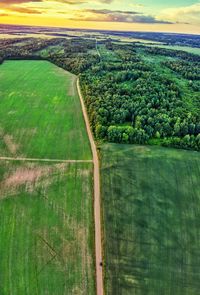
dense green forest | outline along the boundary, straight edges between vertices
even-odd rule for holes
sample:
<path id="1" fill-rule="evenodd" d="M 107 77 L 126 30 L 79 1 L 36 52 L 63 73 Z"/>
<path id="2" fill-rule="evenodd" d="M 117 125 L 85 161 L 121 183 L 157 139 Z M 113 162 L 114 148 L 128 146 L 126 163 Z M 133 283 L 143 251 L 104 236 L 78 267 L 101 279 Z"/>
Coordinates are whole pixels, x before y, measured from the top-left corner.
<path id="1" fill-rule="evenodd" d="M 105 45 L 99 44 L 99 50 L 101 54 L 101 61 L 80 76 L 83 87 L 91 123 L 94 131 L 97 138 L 119 143 L 136 143 L 140 144 L 147 143 L 200 150 L 200 111 L 199 90 L 197 82 L 199 78 L 199 57 L 194 55 L 180 52 L 173 59 L 171 50 L 159 49 L 151 49 L 144 47 L 117 45 L 107 41 Z M 175 69 L 168 65 L 176 65 Z"/>
<path id="2" fill-rule="evenodd" d="M 200 57 L 190 53 L 161 48 L 154 48 L 142 45 L 117 43 L 109 39 L 98 41 L 94 39 L 87 39 L 79 37 L 70 39 L 56 38 L 46 40 L 30 38 L 26 38 L 21 45 L 19 40 L 4 42 L 1 46 L 0 60 L 11 58 L 46 59 L 67 70 L 79 75 L 92 128 L 97 140 L 121 143 L 154 144 L 189 149 L 200 150 L 200 99 L 199 95 L 200 87 Z"/>

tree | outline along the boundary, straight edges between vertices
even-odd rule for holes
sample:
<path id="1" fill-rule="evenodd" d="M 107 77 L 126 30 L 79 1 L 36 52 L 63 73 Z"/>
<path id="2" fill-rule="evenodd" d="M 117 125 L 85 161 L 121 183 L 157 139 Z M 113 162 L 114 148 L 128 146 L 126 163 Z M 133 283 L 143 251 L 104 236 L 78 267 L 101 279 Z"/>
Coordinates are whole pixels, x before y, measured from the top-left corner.
<path id="1" fill-rule="evenodd" d="M 128 143 L 129 142 L 129 138 L 128 134 L 124 133 L 122 135 L 122 142 L 124 143 Z"/>
<path id="2" fill-rule="evenodd" d="M 102 139 L 106 137 L 107 132 L 107 128 L 106 127 L 99 124 L 98 124 L 95 129 L 95 133 L 97 138 L 100 139 Z"/>
<path id="3" fill-rule="evenodd" d="M 185 147 L 186 145 L 186 147 L 190 145 L 190 135 L 188 134 L 184 136 L 183 141 Z"/>
<path id="4" fill-rule="evenodd" d="M 155 137 L 158 139 L 160 139 L 160 135 L 159 131 L 156 131 Z"/>

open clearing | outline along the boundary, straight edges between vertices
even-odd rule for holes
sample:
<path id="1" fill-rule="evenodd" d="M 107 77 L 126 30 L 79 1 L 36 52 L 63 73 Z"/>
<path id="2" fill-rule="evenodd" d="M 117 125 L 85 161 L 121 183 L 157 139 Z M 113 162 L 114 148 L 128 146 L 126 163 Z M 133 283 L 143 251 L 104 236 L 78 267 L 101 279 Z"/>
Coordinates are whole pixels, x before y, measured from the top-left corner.
<path id="1" fill-rule="evenodd" d="M 91 159 L 91 153 L 80 104 L 76 87 L 76 77 L 48 62 L 44 61 L 5 61 L 0 67 L 0 156 L 8 156 L 32 158 L 63 159 L 77 159 L 86 160 Z"/>
<path id="2" fill-rule="evenodd" d="M 94 233 L 93 204 L 93 160 L 76 86 L 76 77 L 45 61 L 9 61 L 0 66 L 0 166 L 0 294 L 25 295 L 65 295 L 95 295 Z"/>
<path id="3" fill-rule="evenodd" d="M 102 161 L 102 188 L 105 236 L 105 266 L 106 276 L 105 281 L 107 294 L 112 295 L 158 295 L 162 294 L 167 295 L 195 295 L 199 293 L 200 285 L 200 184 L 200 153 L 156 147 L 107 144 L 102 147 L 101 153 Z"/>
<path id="4" fill-rule="evenodd" d="M 168 49 L 175 50 L 179 50 L 194 54 L 199 55 L 200 55 L 200 48 L 196 48 L 187 46 L 169 45 L 163 45 L 155 44 L 153 45 L 149 45 L 152 47 L 156 47 Z M 144 45 L 146 45 L 145 43 Z"/>

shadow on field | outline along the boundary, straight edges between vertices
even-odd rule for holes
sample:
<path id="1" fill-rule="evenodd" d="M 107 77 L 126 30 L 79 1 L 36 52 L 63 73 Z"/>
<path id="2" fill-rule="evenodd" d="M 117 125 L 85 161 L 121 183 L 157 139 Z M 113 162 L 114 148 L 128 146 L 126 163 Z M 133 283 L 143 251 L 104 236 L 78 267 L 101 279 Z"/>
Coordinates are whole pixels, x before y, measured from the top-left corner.
<path id="1" fill-rule="evenodd" d="M 105 145 L 102 150 L 102 184 L 106 248 L 105 252 L 106 260 L 106 284 L 107 294 L 124 295 L 134 294 L 143 295 L 177 294 L 194 295 L 199 294 L 200 284 L 200 237 L 199 233 L 200 223 L 200 172 L 199 168 L 200 162 L 199 155 L 194 152 L 182 151 L 153 147 L 145 147 L 140 149 L 136 146 L 129 149 L 122 145 Z"/>

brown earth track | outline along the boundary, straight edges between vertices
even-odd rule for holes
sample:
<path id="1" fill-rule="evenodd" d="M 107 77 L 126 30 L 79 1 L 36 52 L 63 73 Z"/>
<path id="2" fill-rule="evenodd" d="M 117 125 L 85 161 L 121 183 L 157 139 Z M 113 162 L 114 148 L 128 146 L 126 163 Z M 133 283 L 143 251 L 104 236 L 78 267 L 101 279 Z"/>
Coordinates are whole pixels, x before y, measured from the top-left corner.
<path id="1" fill-rule="evenodd" d="M 103 276 L 103 269 L 102 264 L 103 260 L 102 253 L 102 248 L 101 227 L 101 208 L 100 187 L 100 175 L 99 162 L 98 155 L 95 143 L 91 129 L 86 109 L 84 103 L 83 97 L 81 91 L 79 81 L 79 79 L 77 79 L 77 88 L 82 108 L 82 110 L 85 122 L 88 135 L 90 142 L 91 147 L 93 156 L 94 170 L 94 210 L 95 232 L 95 244 L 96 266 L 96 285 L 97 295 L 103 295 L 104 293 Z"/>

